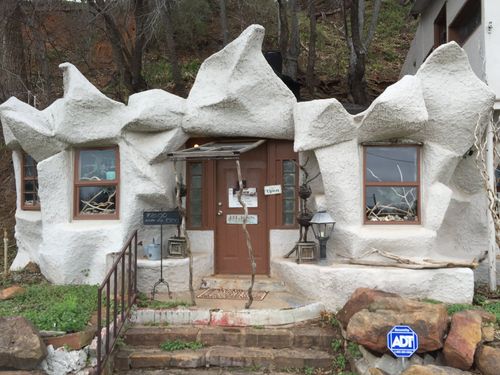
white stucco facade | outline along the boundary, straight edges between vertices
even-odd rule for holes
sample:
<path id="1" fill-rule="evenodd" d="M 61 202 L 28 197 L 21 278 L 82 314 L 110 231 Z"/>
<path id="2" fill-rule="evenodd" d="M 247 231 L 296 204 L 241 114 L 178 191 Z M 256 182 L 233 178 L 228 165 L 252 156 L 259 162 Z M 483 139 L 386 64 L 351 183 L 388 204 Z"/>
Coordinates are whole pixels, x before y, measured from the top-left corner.
<path id="1" fill-rule="evenodd" d="M 406 76 L 390 87 L 363 113 L 351 116 L 335 98 L 297 103 L 293 95 L 267 64 L 261 52 L 264 29 L 254 24 L 221 51 L 208 58 L 202 65 L 188 99 L 183 99 L 161 90 L 152 90 L 132 95 L 127 105 L 110 100 L 88 82 L 72 64 L 61 64 L 64 75 L 64 96 L 42 112 L 12 97 L 0 107 L 0 111 L 6 143 L 13 150 L 16 179 L 20 187 L 20 151 L 24 150 L 38 161 L 40 212 L 23 212 L 18 198 L 16 233 L 19 249 L 13 268 L 22 268 L 29 260 L 38 263 L 45 276 L 55 283 L 100 283 L 106 271 L 106 254 L 119 250 L 134 230 L 139 228 L 141 239 L 150 239 L 154 234 L 141 224 L 143 210 L 175 207 L 173 163 L 167 159 L 167 153 L 180 149 L 189 137 L 251 137 L 292 140 L 301 158 L 310 157 L 310 174 L 320 171 L 322 176 L 312 184 L 311 208 L 328 210 L 337 222 L 333 237 L 328 243 L 328 262 L 335 262 L 340 255 L 354 257 L 374 248 L 417 259 L 427 258 L 472 260 L 487 249 L 486 203 L 474 162 L 467 154 L 474 142 L 474 131 L 477 121 L 484 125 L 492 111 L 495 95 L 472 71 L 466 53 L 455 43 L 446 44 L 435 50 L 414 76 Z M 421 216 L 419 225 L 364 225 L 362 144 L 378 141 L 421 144 Z M 75 220 L 73 210 L 73 183 L 75 150 L 84 146 L 104 146 L 118 145 L 120 158 L 120 215 L 118 220 Z M 190 230 L 193 251 L 197 254 L 195 280 L 213 273 L 215 232 Z M 272 275 L 286 272 L 287 266 L 279 262 L 298 239 L 298 230 L 273 229 L 268 232 Z M 179 273 L 172 285 L 179 290 L 185 283 L 186 260 L 175 260 L 166 266 L 170 272 Z M 415 280 L 432 279 L 432 273 L 413 276 Z M 156 264 L 141 261 L 141 268 L 158 268 Z M 459 271 L 465 281 L 470 285 L 471 273 Z M 301 268 L 292 267 L 289 274 L 300 273 Z M 140 280 L 144 285 L 151 282 L 147 275 Z M 385 270 L 371 272 L 381 278 Z M 312 282 L 299 288 L 315 288 Z M 164 235 L 174 234 L 171 228 Z M 330 271 L 320 273 L 327 277 Z"/>

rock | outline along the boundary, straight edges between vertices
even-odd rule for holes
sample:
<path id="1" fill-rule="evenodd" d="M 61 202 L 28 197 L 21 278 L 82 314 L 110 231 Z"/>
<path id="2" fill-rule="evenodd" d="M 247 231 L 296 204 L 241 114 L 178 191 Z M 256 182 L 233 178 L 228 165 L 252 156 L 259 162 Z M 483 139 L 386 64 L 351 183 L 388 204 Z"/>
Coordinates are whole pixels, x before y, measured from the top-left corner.
<path id="1" fill-rule="evenodd" d="M 374 368 L 375 367 L 382 370 L 386 373 L 390 375 L 399 375 L 403 370 L 404 369 L 403 364 L 401 361 L 387 354 L 384 354 L 375 364 Z"/>
<path id="2" fill-rule="evenodd" d="M 484 326 L 481 328 L 482 334 L 482 341 L 485 342 L 490 342 L 494 341 L 495 337 L 495 330 L 494 326 Z"/>
<path id="3" fill-rule="evenodd" d="M 442 304 L 432 304 L 410 300 L 395 296 L 397 297 L 387 297 L 381 298 L 369 304 L 367 309 L 356 312 L 349 321 L 347 328 L 347 334 L 348 340 L 354 341 L 372 350 L 382 353 L 387 351 L 387 333 L 393 326 L 402 324 L 410 326 L 418 335 L 419 339 L 419 347 L 418 352 L 422 352 L 433 351 L 439 349 L 443 346 L 443 339 L 447 326 L 448 319 L 446 307 Z"/>
<path id="4" fill-rule="evenodd" d="M 25 292 L 25 288 L 22 287 L 17 285 L 15 285 L 8 288 L 4 289 L 0 291 L 0 301 L 7 300 L 13 298 L 18 295 L 22 294 Z"/>
<path id="5" fill-rule="evenodd" d="M 427 353 L 424 356 L 423 361 L 423 365 L 430 365 L 435 364 L 436 360 L 433 356 Z"/>
<path id="6" fill-rule="evenodd" d="M 8 318 L 0 318 L 0 368 L 9 368 L 25 370 L 35 369 L 46 356 L 47 352 L 46 346 L 38 335 L 37 331 L 29 321 L 22 317 L 10 317 Z"/>
<path id="7" fill-rule="evenodd" d="M 67 351 L 63 348 L 54 349 L 52 345 L 47 346 L 48 354 L 45 360 L 41 363 L 40 367 L 49 375 L 63 375 L 77 372 L 83 369 L 86 365 L 88 355 L 85 350 Z"/>
<path id="8" fill-rule="evenodd" d="M 413 365 L 400 374 L 403 375 L 468 375 L 472 373 L 449 367 L 430 365 L 424 366 L 420 365 Z"/>
<path id="9" fill-rule="evenodd" d="M 498 375 L 500 371 L 500 348 L 493 348 L 489 346 L 481 346 L 477 351 L 475 358 L 476 367 L 480 370 L 483 375 Z"/>
<path id="10" fill-rule="evenodd" d="M 474 355 L 477 345 L 481 339 L 481 317 L 473 311 L 463 311 L 453 314 L 451 322 L 451 327 L 444 345 L 443 352 L 447 365 L 464 370 L 468 369 L 472 366 L 474 359 Z"/>
<path id="11" fill-rule="evenodd" d="M 337 313 L 336 317 L 341 323 L 344 328 L 346 328 L 351 317 L 356 313 L 362 310 L 367 308 L 371 303 L 380 298 L 387 297 L 397 297 L 398 295 L 394 293 L 390 293 L 375 289 L 365 288 L 357 288 L 354 292 L 341 310 Z"/>
<path id="12" fill-rule="evenodd" d="M 489 323 L 496 323 L 496 315 L 486 311 L 482 309 L 481 309 L 474 310 L 474 312 L 481 317 L 483 325 Z"/>

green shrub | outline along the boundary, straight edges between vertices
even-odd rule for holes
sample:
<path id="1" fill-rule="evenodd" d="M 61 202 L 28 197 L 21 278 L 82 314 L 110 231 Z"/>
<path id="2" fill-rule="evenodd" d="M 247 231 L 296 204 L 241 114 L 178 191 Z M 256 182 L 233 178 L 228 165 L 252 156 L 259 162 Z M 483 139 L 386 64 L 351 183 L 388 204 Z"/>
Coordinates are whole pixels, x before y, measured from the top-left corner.
<path id="1" fill-rule="evenodd" d="M 160 349 L 164 350 L 165 351 L 173 351 L 189 349 L 194 350 L 203 348 L 203 344 L 198 342 L 187 342 L 179 340 L 175 340 L 173 341 L 166 341 L 161 344 L 160 345 Z"/>
<path id="2" fill-rule="evenodd" d="M 39 330 L 53 330 L 69 332 L 74 332 L 82 330 L 86 327 L 92 315 L 97 309 L 97 286 L 85 285 L 62 285 L 41 284 L 35 285 L 27 286 L 24 294 L 17 296 L 10 300 L 0 302 L 0 316 L 22 316 L 31 321 Z"/>

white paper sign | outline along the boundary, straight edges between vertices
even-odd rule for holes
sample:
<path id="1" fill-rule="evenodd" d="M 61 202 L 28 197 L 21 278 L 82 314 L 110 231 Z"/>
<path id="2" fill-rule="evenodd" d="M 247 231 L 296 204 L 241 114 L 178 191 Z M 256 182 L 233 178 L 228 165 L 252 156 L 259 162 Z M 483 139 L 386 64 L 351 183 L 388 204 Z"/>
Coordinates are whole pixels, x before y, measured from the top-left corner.
<path id="1" fill-rule="evenodd" d="M 258 207 L 258 199 L 257 192 L 256 188 L 244 188 L 242 194 L 242 200 L 246 203 L 247 207 L 252 208 Z M 239 203 L 237 195 L 237 191 L 233 191 L 233 188 L 228 188 L 228 206 L 231 208 L 239 208 L 243 207 Z"/>
<path id="2" fill-rule="evenodd" d="M 226 215 L 226 223 L 229 224 L 243 224 L 244 216 L 245 215 L 239 214 L 228 214 L 230 215 Z M 258 224 L 258 215 L 248 215 L 247 220 L 247 224 Z"/>
<path id="3" fill-rule="evenodd" d="M 282 190 L 281 185 L 270 185 L 268 186 L 264 186 L 264 194 L 267 195 L 272 195 L 281 194 L 282 192 Z"/>

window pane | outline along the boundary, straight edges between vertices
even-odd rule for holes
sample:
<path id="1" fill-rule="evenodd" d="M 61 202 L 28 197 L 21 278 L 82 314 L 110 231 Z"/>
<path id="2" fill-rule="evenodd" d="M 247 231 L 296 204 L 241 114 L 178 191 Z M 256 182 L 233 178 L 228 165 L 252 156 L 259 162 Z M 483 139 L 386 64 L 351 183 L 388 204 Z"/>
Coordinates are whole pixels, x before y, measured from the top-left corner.
<path id="1" fill-rule="evenodd" d="M 202 173 L 202 163 L 190 163 L 189 165 L 191 172 L 192 175 L 201 175 Z"/>
<path id="2" fill-rule="evenodd" d="M 36 175 L 36 167 L 34 166 L 25 166 L 24 173 L 26 178 L 27 177 L 35 177 Z"/>
<path id="3" fill-rule="evenodd" d="M 88 187 L 79 187 L 79 212 L 84 215 L 89 214 L 97 215 L 102 214 L 114 214 L 116 211 L 116 186 L 88 186 Z"/>
<path id="4" fill-rule="evenodd" d="M 418 204 L 417 189 L 414 187 L 366 187 L 366 216 L 369 221 L 418 221 L 417 210 Z"/>
<path id="5" fill-rule="evenodd" d="M 282 163 L 282 167 L 283 173 L 282 178 L 283 182 L 282 197 L 282 225 L 292 225 L 295 223 L 296 201 L 296 166 L 293 160 L 284 160 Z"/>
<path id="6" fill-rule="evenodd" d="M 284 172 L 290 172 L 295 173 L 295 164 L 293 161 L 289 160 L 285 160 L 284 162 L 283 160 L 283 168 Z"/>
<path id="7" fill-rule="evenodd" d="M 34 207 L 39 205 L 39 201 L 38 196 L 36 193 L 26 193 L 24 196 L 24 206 Z"/>
<path id="8" fill-rule="evenodd" d="M 189 163 L 188 165 L 190 177 L 190 183 L 188 187 L 189 191 L 188 213 L 188 217 L 190 226 L 195 228 L 202 226 L 202 213 L 203 209 L 202 194 L 202 163 L 198 162 L 199 163 Z"/>
<path id="9" fill-rule="evenodd" d="M 417 181 L 417 147 L 366 147 L 366 181 L 371 182 L 413 182 Z"/>
<path id="10" fill-rule="evenodd" d="M 38 192 L 38 185 L 35 180 L 30 180 L 32 181 L 25 181 L 24 184 L 24 191 L 28 193 Z"/>
<path id="11" fill-rule="evenodd" d="M 116 173 L 116 163 L 115 156 L 116 154 L 115 149 L 106 149 L 102 150 L 79 150 L 79 172 L 80 180 L 86 181 L 91 180 L 99 181 L 100 180 L 114 180 L 117 178 Z"/>

